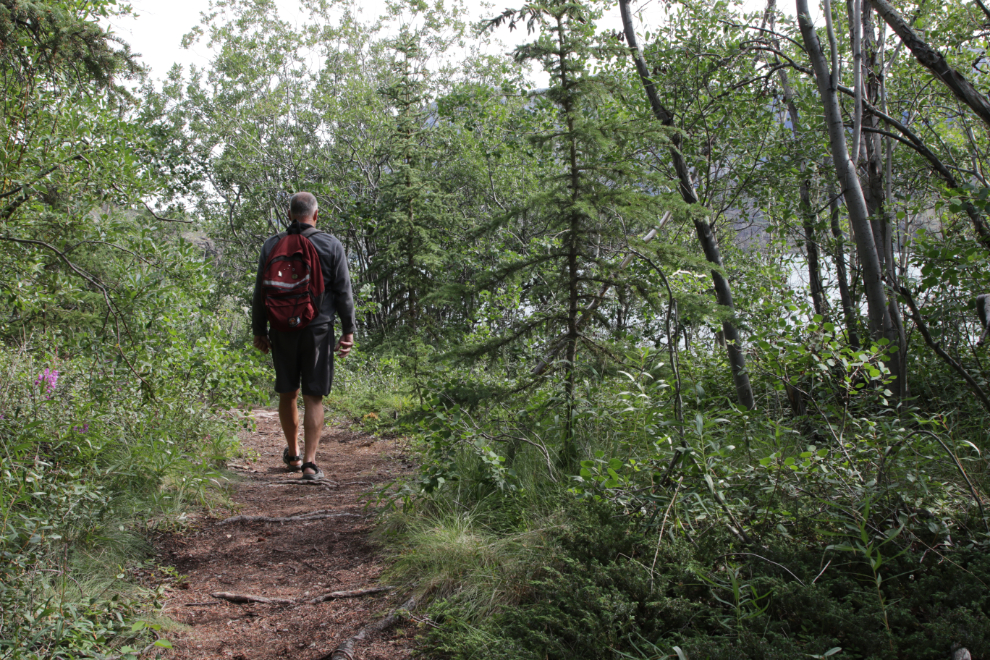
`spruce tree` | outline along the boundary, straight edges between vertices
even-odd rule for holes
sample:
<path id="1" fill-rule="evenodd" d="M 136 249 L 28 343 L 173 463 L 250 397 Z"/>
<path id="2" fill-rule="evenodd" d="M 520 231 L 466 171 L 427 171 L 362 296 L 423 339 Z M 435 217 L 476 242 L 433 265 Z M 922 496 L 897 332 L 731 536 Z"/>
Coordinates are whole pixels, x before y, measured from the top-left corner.
<path id="1" fill-rule="evenodd" d="M 438 125 L 435 108 L 428 100 L 425 63 L 421 55 L 418 36 L 404 31 L 394 40 L 396 77 L 380 91 L 395 111 L 393 136 L 383 160 L 388 163 L 386 173 L 382 178 L 379 202 L 375 211 L 373 239 L 376 250 L 371 262 L 370 275 L 386 308 L 384 317 L 393 321 L 392 331 L 400 329 L 415 335 L 436 315 L 424 315 L 424 307 L 432 302 L 431 294 L 437 289 L 443 277 L 446 248 L 443 237 L 450 231 L 451 217 L 446 207 L 447 197 L 433 171 L 439 157 L 436 148 L 442 128 Z"/>
<path id="2" fill-rule="evenodd" d="M 522 222 L 543 227 L 520 256 L 513 255 L 498 268 L 496 278 L 515 278 L 524 288 L 521 306 L 526 312 L 510 332 L 478 350 L 501 347 L 542 329 L 552 340 L 542 348 L 543 354 L 553 354 L 562 342 L 561 358 L 550 368 L 562 371 L 566 418 L 561 456 L 564 465 L 575 461 L 573 421 L 578 358 L 582 345 L 597 350 L 609 320 L 596 311 L 604 287 L 624 282 L 618 265 L 630 240 L 656 225 L 665 209 L 680 203 L 661 191 L 670 189 L 669 182 L 660 180 L 649 170 L 642 146 L 666 139 L 651 122 L 642 121 L 617 102 L 614 78 L 597 75 L 596 66 L 604 59 L 621 54 L 621 43 L 600 39 L 593 26 L 600 13 L 584 3 L 550 0 L 507 11 L 491 22 L 490 26 L 524 24 L 532 31 L 540 30 L 538 39 L 515 50 L 517 62 L 537 61 L 551 75 L 551 87 L 532 95 L 532 114 L 541 119 L 531 137 L 535 157 L 543 162 L 543 175 L 537 192 L 501 218 L 501 226 Z"/>

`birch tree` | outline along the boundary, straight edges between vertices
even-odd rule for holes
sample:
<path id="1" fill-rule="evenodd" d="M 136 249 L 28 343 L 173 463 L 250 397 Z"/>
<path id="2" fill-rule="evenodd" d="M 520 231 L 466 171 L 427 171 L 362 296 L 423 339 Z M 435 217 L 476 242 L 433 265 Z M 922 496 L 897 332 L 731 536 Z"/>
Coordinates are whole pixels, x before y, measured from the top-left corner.
<path id="1" fill-rule="evenodd" d="M 835 170 L 843 195 L 856 242 L 864 289 L 867 301 L 870 336 L 874 341 L 884 339 L 895 350 L 890 355 L 888 365 L 893 376 L 901 383 L 905 381 L 900 335 L 895 319 L 891 315 L 884 283 L 884 274 L 864 193 L 855 164 L 852 160 L 847 146 L 845 126 L 838 98 L 839 73 L 836 37 L 832 23 L 831 4 L 825 1 L 828 42 L 832 56 L 830 66 L 811 19 L 807 0 L 796 0 L 799 27 L 814 73 L 821 100 Z M 904 385 L 898 387 L 903 391 Z"/>

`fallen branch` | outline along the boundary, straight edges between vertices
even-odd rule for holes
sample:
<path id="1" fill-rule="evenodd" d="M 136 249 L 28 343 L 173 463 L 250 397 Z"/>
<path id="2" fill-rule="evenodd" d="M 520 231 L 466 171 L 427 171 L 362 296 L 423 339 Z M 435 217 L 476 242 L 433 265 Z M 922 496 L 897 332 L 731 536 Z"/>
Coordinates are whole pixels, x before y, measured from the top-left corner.
<path id="1" fill-rule="evenodd" d="M 371 635 L 385 631 L 400 622 L 403 617 L 402 612 L 413 609 L 416 604 L 416 597 L 412 596 L 404 603 L 391 612 L 388 616 L 376 622 L 371 623 L 365 626 L 355 635 L 341 643 L 328 655 L 324 656 L 319 660 L 355 660 L 354 648 L 357 643 L 364 641 Z"/>
<path id="2" fill-rule="evenodd" d="M 366 595 L 370 595 L 388 591 L 394 587 L 388 586 L 363 589 L 340 591 L 333 592 L 319 596 L 308 601 L 311 604 L 316 604 L 332 600 L 361 597 Z"/>
<path id="3" fill-rule="evenodd" d="M 298 603 L 295 599 L 271 598 L 247 594 L 239 594 L 228 592 L 218 592 L 209 595 L 214 598 L 220 599 L 236 603 L 252 603 L 273 604 L 290 605 Z"/>
<path id="4" fill-rule="evenodd" d="M 254 522 L 281 523 L 305 521 L 310 521 L 340 517 L 349 517 L 364 518 L 361 514 L 345 513 L 332 513 L 324 511 L 319 511 L 306 514 L 283 517 L 257 516 L 243 515 L 234 516 L 223 520 L 217 523 L 218 526 L 242 522 Z"/>

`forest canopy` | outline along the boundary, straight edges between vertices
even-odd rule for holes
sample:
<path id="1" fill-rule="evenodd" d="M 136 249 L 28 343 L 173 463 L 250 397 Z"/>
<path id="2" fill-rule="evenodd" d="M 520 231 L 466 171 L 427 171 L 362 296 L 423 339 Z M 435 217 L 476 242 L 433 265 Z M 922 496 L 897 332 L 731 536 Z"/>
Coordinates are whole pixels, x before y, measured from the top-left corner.
<path id="1" fill-rule="evenodd" d="M 184 39 L 209 48 L 209 66 L 173 69 L 157 85 L 105 19 L 130 9 L 110 0 L 0 0 L 0 301 L 0 657 L 134 657 L 148 629 L 130 623 L 156 605 L 106 568 L 142 556 L 149 530 L 180 528 L 188 507 L 213 505 L 247 408 L 272 404 L 271 368 L 253 348 L 248 314 L 261 244 L 288 225 L 288 197 L 306 189 L 319 199 L 321 225 L 345 245 L 358 312 L 357 350 L 342 364 L 328 406 L 350 423 L 407 440 L 418 470 L 381 491 L 380 539 L 392 562 L 390 582 L 418 595 L 433 624 L 420 643 L 426 657 L 617 658 L 947 658 L 958 648 L 990 658 L 988 473 L 990 368 L 985 340 L 990 289 L 988 35 L 990 12 L 983 2 L 872 1 L 768 3 L 755 12 L 723 1 L 545 0 L 494 8 L 475 24 L 463 3 L 393 0 L 384 16 L 366 19 L 353 0 L 301 0 L 305 21 L 288 21 L 272 0 L 215 0 Z M 479 47 L 511 30 L 527 38 L 509 53 Z"/>

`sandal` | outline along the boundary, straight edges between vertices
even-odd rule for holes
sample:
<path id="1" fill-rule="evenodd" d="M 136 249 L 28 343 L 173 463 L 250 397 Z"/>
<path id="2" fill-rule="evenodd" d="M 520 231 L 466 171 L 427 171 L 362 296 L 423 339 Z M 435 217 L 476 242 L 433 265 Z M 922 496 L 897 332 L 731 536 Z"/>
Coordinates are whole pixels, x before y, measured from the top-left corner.
<path id="1" fill-rule="evenodd" d="M 301 470 L 312 469 L 316 473 L 312 474 L 307 474 L 303 471 L 302 479 L 316 481 L 324 478 L 324 473 L 315 463 L 311 462 L 302 463 Z"/>
<path id="2" fill-rule="evenodd" d="M 302 470 L 302 466 L 295 466 L 291 464 L 294 462 L 302 460 L 302 457 L 289 455 L 288 446 L 283 451 L 282 459 L 285 464 L 290 472 L 298 472 Z"/>

